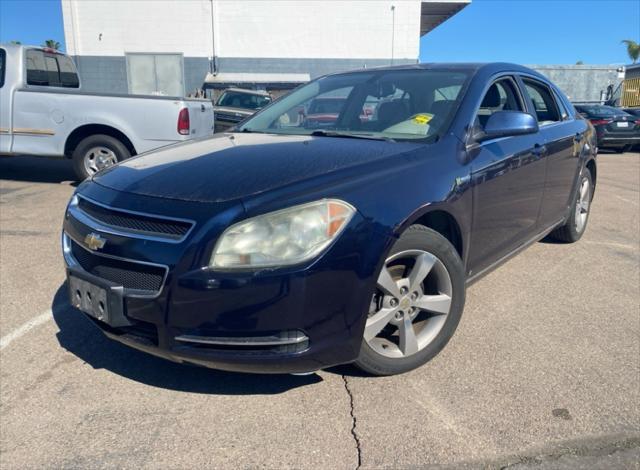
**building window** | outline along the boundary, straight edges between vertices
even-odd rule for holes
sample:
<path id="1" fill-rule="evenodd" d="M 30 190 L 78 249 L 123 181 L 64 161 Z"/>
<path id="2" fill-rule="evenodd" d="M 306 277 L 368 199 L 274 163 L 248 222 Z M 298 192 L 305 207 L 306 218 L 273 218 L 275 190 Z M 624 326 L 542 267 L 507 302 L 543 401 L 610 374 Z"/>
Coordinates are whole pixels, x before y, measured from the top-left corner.
<path id="1" fill-rule="evenodd" d="M 130 94 L 177 96 L 184 96 L 183 56 L 180 54 L 146 54 L 132 53 L 126 54 L 127 66 L 128 88 Z"/>

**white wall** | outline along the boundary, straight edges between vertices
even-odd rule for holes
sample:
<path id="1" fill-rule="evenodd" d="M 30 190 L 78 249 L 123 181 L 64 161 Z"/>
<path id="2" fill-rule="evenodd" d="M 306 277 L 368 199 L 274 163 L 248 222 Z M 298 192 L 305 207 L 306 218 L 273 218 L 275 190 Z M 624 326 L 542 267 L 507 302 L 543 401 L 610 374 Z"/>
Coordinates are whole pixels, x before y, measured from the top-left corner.
<path id="1" fill-rule="evenodd" d="M 213 0 L 216 49 L 216 55 L 221 57 L 282 58 L 391 58 L 392 14 L 391 6 L 395 4 L 395 33 L 393 57 L 416 60 L 419 53 L 420 0 L 372 1 L 358 1 L 284 0 L 274 1 L 252 0 Z M 125 2 L 101 0 L 62 0 L 67 51 L 72 55 L 122 55 L 126 52 L 181 52 L 188 57 L 211 57 L 211 2 L 207 0 L 180 0 L 176 1 L 130 0 Z"/>

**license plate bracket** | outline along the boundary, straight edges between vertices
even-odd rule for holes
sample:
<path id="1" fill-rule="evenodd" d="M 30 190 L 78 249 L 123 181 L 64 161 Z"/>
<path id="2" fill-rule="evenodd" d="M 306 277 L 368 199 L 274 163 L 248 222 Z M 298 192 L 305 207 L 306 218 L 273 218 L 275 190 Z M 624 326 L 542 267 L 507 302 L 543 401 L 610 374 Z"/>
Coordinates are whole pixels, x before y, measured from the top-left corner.
<path id="1" fill-rule="evenodd" d="M 91 317 L 115 327 L 120 326 L 125 326 L 130 324 L 123 315 L 123 299 L 109 288 L 102 287 L 84 279 L 71 275 L 69 277 L 69 290 L 70 302 L 72 306 L 80 310 Z"/>

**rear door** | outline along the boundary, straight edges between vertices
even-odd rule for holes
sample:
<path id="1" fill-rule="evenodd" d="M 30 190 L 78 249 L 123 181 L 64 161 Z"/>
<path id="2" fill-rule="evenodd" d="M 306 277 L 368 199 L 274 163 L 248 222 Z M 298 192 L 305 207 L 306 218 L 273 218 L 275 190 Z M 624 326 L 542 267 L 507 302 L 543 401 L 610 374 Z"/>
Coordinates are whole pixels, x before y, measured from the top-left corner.
<path id="1" fill-rule="evenodd" d="M 541 135 L 543 139 L 547 155 L 546 179 L 539 218 L 539 227 L 541 231 L 549 226 L 558 222 L 565 216 L 569 207 L 573 186 L 577 176 L 580 152 L 584 143 L 584 125 L 576 122 L 572 115 L 567 111 L 562 101 L 558 99 L 554 91 L 544 82 L 523 75 L 522 80 L 524 92 L 531 114 L 537 117 Z"/>
<path id="2" fill-rule="evenodd" d="M 79 88 L 79 80 L 75 67 L 70 58 L 62 54 L 39 49 L 25 49 L 26 89 L 16 90 L 13 102 L 13 153 L 39 155 L 62 156 L 65 141 L 71 121 L 66 113 L 68 106 L 68 96 L 65 91 Z"/>
<path id="3" fill-rule="evenodd" d="M 533 237 L 537 229 L 536 224 L 543 191 L 545 174 L 545 165 L 542 136 L 538 133 L 526 135 L 498 138 L 482 142 L 478 148 L 470 151 L 472 171 L 473 197 L 473 237 L 468 261 L 471 275 L 479 272 L 512 251 L 526 240 Z M 477 113 L 476 125 L 484 126 L 491 114 L 502 110 L 526 111 L 525 102 L 514 78 L 510 76 L 497 79 L 487 90 Z"/>

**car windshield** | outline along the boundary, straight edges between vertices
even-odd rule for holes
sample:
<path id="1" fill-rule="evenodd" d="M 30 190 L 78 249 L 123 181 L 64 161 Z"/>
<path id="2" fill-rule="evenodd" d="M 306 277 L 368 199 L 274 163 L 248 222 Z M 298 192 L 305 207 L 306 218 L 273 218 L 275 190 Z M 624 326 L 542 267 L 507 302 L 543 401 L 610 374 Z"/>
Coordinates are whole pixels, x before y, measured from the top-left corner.
<path id="1" fill-rule="evenodd" d="M 277 101 L 245 122 L 237 131 L 297 135 L 323 135 L 402 140 L 407 139 L 423 139 L 436 136 L 445 131 L 457 108 L 470 75 L 465 71 L 413 69 L 381 70 L 331 75 L 311 82 Z"/>
<path id="2" fill-rule="evenodd" d="M 251 109 L 259 109 L 265 107 L 271 102 L 271 98 L 267 96 L 237 91 L 227 91 L 222 94 L 217 103 L 218 106 L 224 106 Z"/>

